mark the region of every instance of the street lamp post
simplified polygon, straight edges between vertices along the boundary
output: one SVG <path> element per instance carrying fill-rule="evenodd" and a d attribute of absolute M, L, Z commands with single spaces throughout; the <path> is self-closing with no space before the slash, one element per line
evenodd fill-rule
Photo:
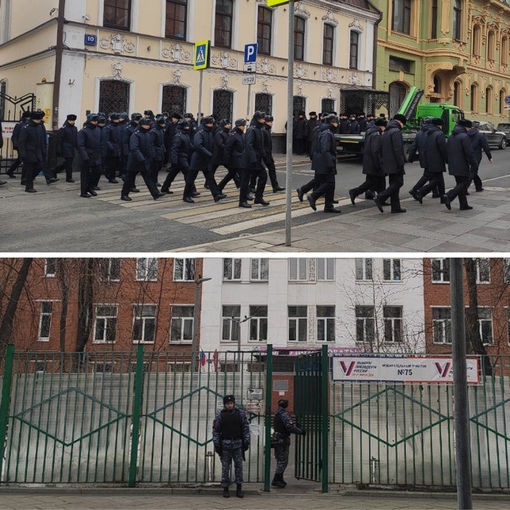
<path fill-rule="evenodd" d="M 191 375 L 192 379 L 196 368 L 196 358 L 198 343 L 198 325 L 199 313 L 200 291 L 200 287 L 203 282 L 211 280 L 211 278 L 203 277 L 201 275 L 197 275 L 195 279 L 195 289 L 194 306 L 193 325 L 191 357 Z"/>

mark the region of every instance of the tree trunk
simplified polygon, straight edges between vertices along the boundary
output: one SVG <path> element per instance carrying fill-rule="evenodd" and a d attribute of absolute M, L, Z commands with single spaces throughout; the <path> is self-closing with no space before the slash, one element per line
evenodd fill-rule
<path fill-rule="evenodd" d="M 76 339 L 76 352 L 83 353 L 90 337 L 93 307 L 94 259 L 85 259 L 79 261 L 79 278 L 78 301 L 78 329 Z"/>

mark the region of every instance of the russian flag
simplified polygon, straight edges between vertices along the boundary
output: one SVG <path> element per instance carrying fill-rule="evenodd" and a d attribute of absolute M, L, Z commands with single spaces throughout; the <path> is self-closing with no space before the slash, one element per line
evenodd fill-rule
<path fill-rule="evenodd" d="M 200 355 L 200 363 L 202 367 L 206 365 L 207 359 L 205 354 L 203 350 L 201 350 Z"/>

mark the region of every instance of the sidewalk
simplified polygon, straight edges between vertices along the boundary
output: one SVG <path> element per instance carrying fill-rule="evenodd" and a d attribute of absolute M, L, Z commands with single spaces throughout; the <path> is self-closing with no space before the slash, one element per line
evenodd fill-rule
<path fill-rule="evenodd" d="M 228 499 L 223 498 L 221 488 L 144 489 L 140 488 L 131 489 L 127 488 L 41 489 L 0 489 L 0 510 L 71 510 L 94 509 L 98 510 L 133 509 L 211 510 L 242 509 L 265 510 L 269 509 L 290 510 L 364 510 L 377 508 L 379 510 L 402 510 L 406 509 L 421 510 L 453 510 L 457 508 L 456 495 L 452 493 L 395 492 L 378 490 L 360 491 L 355 489 L 341 490 L 332 487 L 330 492 L 326 494 L 316 491 L 301 492 L 291 488 L 267 493 L 262 491 L 259 484 L 245 485 L 245 496 L 242 500 L 233 495 Z M 510 507 L 510 495 L 484 494 L 474 494 L 472 506 L 478 510 L 499 510 Z"/>

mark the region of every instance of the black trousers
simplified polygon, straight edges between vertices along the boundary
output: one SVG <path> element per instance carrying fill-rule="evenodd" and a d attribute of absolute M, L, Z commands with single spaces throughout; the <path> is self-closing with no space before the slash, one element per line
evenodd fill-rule
<path fill-rule="evenodd" d="M 122 162 L 120 157 L 110 156 L 106 157 L 105 172 L 105 177 L 109 180 L 115 179 L 117 172 L 122 174 L 121 165 Z"/>
<path fill-rule="evenodd" d="M 432 178 L 431 172 L 424 168 L 423 173 L 423 174 L 414 186 L 412 187 L 411 191 L 416 192 L 419 190 L 429 182 Z"/>
<path fill-rule="evenodd" d="M 23 166 L 25 185 L 25 190 L 33 189 L 34 185 L 34 178 L 38 173 L 41 167 L 41 162 L 23 162 Z"/>
<path fill-rule="evenodd" d="M 154 183 L 158 183 L 158 179 L 159 171 L 162 169 L 163 165 L 163 161 L 159 161 L 153 160 L 152 164 L 151 173 L 151 178 L 153 179 Z"/>
<path fill-rule="evenodd" d="M 266 169 L 262 167 L 247 169 L 240 169 L 240 190 L 239 203 L 246 202 L 250 191 L 250 182 L 252 178 L 256 179 L 257 184 L 255 192 L 255 198 L 262 199 L 265 187 L 267 180 L 267 174 Z"/>
<path fill-rule="evenodd" d="M 365 182 L 359 186 L 351 190 L 356 197 L 367 191 L 372 192 L 382 192 L 385 188 L 385 175 L 375 175 L 367 174 L 366 177 Z"/>
<path fill-rule="evenodd" d="M 6 173 L 9 175 L 13 175 L 15 170 L 21 165 L 21 159 L 19 155 L 19 153 L 17 157 L 15 160 L 14 160 Z"/>
<path fill-rule="evenodd" d="M 429 183 L 414 191 L 419 191 L 420 195 L 425 196 L 431 191 L 433 191 L 437 188 L 438 192 L 441 197 L 445 194 L 445 188 L 444 175 L 442 171 L 440 172 L 430 172 L 430 178 Z"/>
<path fill-rule="evenodd" d="M 324 195 L 325 199 L 325 209 L 332 209 L 334 205 L 333 202 L 334 198 L 335 186 L 335 174 L 326 174 L 318 173 L 317 175 L 319 186 L 311 194 L 315 201 L 323 195 Z"/>
<path fill-rule="evenodd" d="M 476 191 L 477 190 L 479 190 L 483 188 L 482 182 L 478 174 L 478 169 L 474 170 L 470 169 L 469 178 L 469 182 L 467 186 L 469 189 L 469 187 L 473 181 L 474 182 Z"/>
<path fill-rule="evenodd" d="M 196 177 L 201 170 L 206 180 L 206 183 L 213 197 L 215 197 L 220 194 L 217 184 L 212 173 L 212 169 L 209 167 L 199 167 L 201 168 L 190 169 L 186 177 L 186 182 L 183 194 L 183 198 L 191 197 L 191 193 L 196 190 L 195 183 Z"/>
<path fill-rule="evenodd" d="M 186 181 L 186 176 L 189 171 L 189 166 L 185 166 L 177 164 L 172 164 L 169 172 L 168 172 L 164 182 L 161 188 L 161 192 L 169 192 L 170 187 L 177 175 L 178 175 L 181 171 Z"/>
<path fill-rule="evenodd" d="M 101 174 L 101 170 L 100 166 L 88 166 L 82 165 L 80 172 L 80 191 L 82 195 L 93 189 L 94 186 L 96 186 Z"/>
<path fill-rule="evenodd" d="M 143 171 L 137 170 L 129 170 L 126 175 L 121 192 L 121 196 L 125 196 L 129 194 L 130 190 L 135 187 L 135 181 L 137 173 L 141 173 L 143 179 L 145 183 L 153 198 L 159 195 L 159 192 L 157 188 L 155 183 L 147 170 L 144 169 Z"/>
<path fill-rule="evenodd" d="M 389 180 L 389 186 L 385 190 L 378 194 L 380 201 L 383 202 L 390 198 L 391 211 L 398 211 L 401 207 L 400 205 L 399 192 L 404 183 L 404 175 L 403 171 L 396 173 L 388 174 Z"/>
<path fill-rule="evenodd" d="M 220 191 L 221 192 L 230 181 L 233 180 L 237 188 L 241 187 L 240 186 L 240 179 L 238 173 L 238 169 L 225 167 L 227 168 L 227 173 L 225 177 L 218 183 L 218 187 Z"/>
<path fill-rule="evenodd" d="M 446 193 L 451 202 L 458 196 L 460 208 L 464 208 L 468 206 L 466 194 L 467 189 L 469 182 L 469 177 L 461 176 L 455 176 L 456 186 Z"/>
<path fill-rule="evenodd" d="M 278 187 L 279 187 L 279 185 L 276 174 L 276 170 L 275 165 L 273 161 L 266 161 L 266 164 L 269 177 L 273 190 Z"/>
<path fill-rule="evenodd" d="M 309 191 L 313 189 L 317 189 L 320 184 L 320 180 L 317 173 L 315 172 L 313 177 L 309 182 L 302 186 L 301 187 L 300 189 L 304 194 L 309 192 Z"/>
<path fill-rule="evenodd" d="M 68 181 L 72 179 L 73 163 L 74 158 L 64 158 L 64 161 L 58 165 L 54 168 L 54 173 L 57 174 L 64 170 L 66 171 L 66 180 L 69 180 Z"/>

